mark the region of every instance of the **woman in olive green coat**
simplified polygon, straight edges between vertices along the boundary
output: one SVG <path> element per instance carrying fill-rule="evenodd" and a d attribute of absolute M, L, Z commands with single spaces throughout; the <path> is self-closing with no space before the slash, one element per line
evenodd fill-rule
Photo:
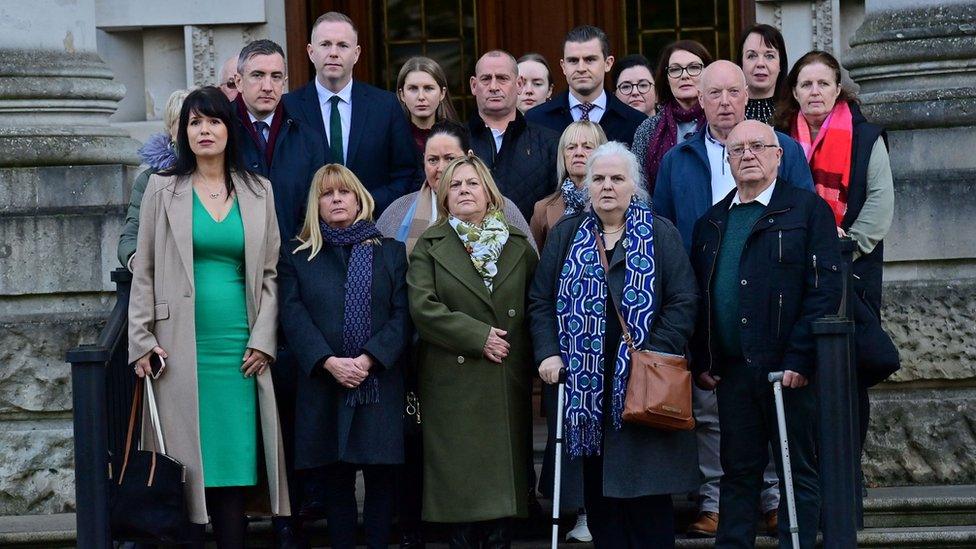
<path fill-rule="evenodd" d="M 531 347 L 525 325 L 525 296 L 538 259 L 525 234 L 509 225 L 501 212 L 504 201 L 483 162 L 475 156 L 459 158 L 446 168 L 437 188 L 439 220 L 421 236 L 411 255 L 407 279 L 411 312 L 420 338 L 419 373 L 423 426 L 424 458 L 423 520 L 455 524 L 450 547 L 478 547 L 486 537 L 490 544 L 504 546 L 511 534 L 507 518 L 527 515 L 528 480 L 525 464 L 529 457 Z"/>

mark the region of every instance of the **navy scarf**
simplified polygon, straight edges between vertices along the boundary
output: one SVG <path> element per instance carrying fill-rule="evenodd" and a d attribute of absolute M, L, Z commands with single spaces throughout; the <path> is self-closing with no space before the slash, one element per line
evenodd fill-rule
<path fill-rule="evenodd" d="M 371 221 L 361 220 L 346 228 L 334 228 L 321 221 L 320 226 L 324 243 L 333 246 L 352 246 L 347 272 L 344 301 L 342 357 L 354 358 L 363 353 L 363 347 L 368 341 L 371 335 L 371 301 L 373 253 L 373 243 L 369 240 L 382 238 L 382 235 Z M 371 373 L 357 388 L 347 391 L 346 396 L 346 405 L 351 406 L 372 404 L 379 401 L 379 385 L 376 376 Z"/>

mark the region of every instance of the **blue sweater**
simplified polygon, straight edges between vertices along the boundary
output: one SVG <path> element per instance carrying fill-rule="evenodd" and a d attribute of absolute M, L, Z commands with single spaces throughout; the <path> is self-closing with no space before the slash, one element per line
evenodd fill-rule
<path fill-rule="evenodd" d="M 692 235 L 695 223 L 712 205 L 712 197 L 710 167 L 705 142 L 706 125 L 696 135 L 672 148 L 663 158 L 657 176 L 653 199 L 653 208 L 656 213 L 672 221 L 679 231 L 686 250 L 690 250 Z M 789 136 L 776 131 L 783 152 L 778 173 L 778 180 L 788 182 L 794 186 L 814 192 L 812 176 L 802 148 Z"/>

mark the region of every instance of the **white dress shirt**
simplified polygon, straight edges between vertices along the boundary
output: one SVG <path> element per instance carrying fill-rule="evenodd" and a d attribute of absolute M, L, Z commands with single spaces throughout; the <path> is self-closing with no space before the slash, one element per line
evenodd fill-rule
<path fill-rule="evenodd" d="M 705 143 L 710 167 L 712 198 L 712 205 L 716 204 L 726 197 L 736 186 L 728 163 L 725 145 L 712 137 L 709 129 L 706 125 L 705 132 Z"/>
<path fill-rule="evenodd" d="M 342 126 L 342 134 L 343 156 L 344 161 L 348 162 L 348 148 L 352 114 L 351 95 L 353 80 L 351 79 L 344 88 L 337 93 L 334 93 L 326 88 L 315 78 L 314 80 L 319 100 L 326 136 L 331 146 L 332 140 L 330 125 L 331 106 L 330 99 L 334 96 L 339 96 L 340 100 L 338 104 L 339 113 Z"/>
<path fill-rule="evenodd" d="M 756 197 L 753 201 L 758 202 L 764 206 L 768 206 L 770 201 L 777 181 L 774 179 L 767 189 L 766 189 Z M 730 205 L 730 207 L 743 203 L 740 198 L 739 192 L 736 192 Z"/>
<path fill-rule="evenodd" d="M 606 90 L 605 90 L 591 103 L 595 106 L 589 111 L 589 120 L 595 123 L 599 123 L 606 110 L 607 100 Z M 580 121 L 582 114 L 582 110 L 579 106 L 583 103 L 576 98 L 574 94 L 570 91 L 568 95 L 570 111 L 574 121 Z"/>

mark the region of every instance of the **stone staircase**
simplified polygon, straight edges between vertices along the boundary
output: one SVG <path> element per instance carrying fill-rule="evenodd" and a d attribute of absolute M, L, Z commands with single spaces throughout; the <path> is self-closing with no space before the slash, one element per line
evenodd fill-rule
<path fill-rule="evenodd" d="M 976 548 L 976 485 L 960 486 L 934 486 L 898 487 L 870 489 L 865 502 L 865 529 L 858 534 L 858 547 L 871 548 Z M 75 518 L 73 514 L 0 517 L 0 547 L 9 548 L 43 547 L 48 548 L 75 547 Z M 545 522 L 521 525 L 514 546 L 520 549 L 543 549 L 548 547 L 548 532 Z M 251 523 L 251 547 L 270 547 L 270 524 L 266 519 Z M 676 497 L 676 508 L 679 525 L 687 523 L 694 511 L 690 503 Z M 680 539 L 676 545 L 680 548 L 709 548 L 713 546 L 712 540 L 693 539 Z M 316 523 L 312 529 L 313 541 L 321 548 L 324 543 L 324 524 Z M 775 538 L 761 536 L 757 540 L 757 548 L 777 547 Z M 591 544 L 560 544 L 563 548 L 587 549 Z M 446 548 L 444 543 L 428 543 L 430 549 Z"/>

